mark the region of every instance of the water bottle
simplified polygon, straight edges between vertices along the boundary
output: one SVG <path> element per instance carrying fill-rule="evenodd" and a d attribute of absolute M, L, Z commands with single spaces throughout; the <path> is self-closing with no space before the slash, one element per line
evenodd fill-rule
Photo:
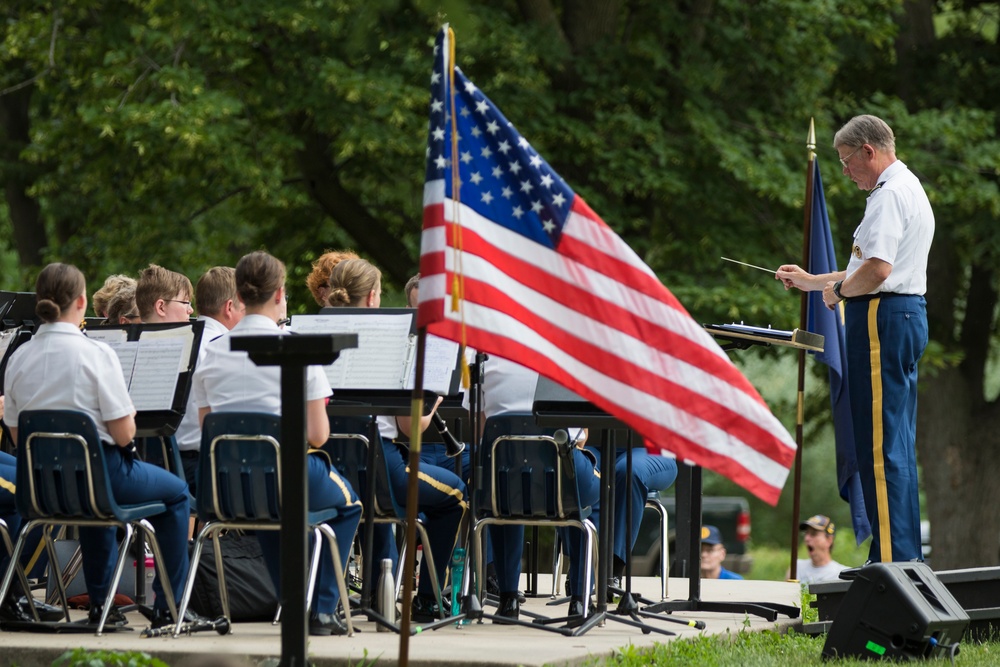
<path fill-rule="evenodd" d="M 461 612 L 460 596 L 464 577 L 465 557 L 465 549 L 459 546 L 454 549 L 451 565 L 451 579 L 452 605 L 451 616 L 458 616 Z"/>
<path fill-rule="evenodd" d="M 381 561 L 381 574 L 377 591 L 378 609 L 379 613 L 387 620 L 392 623 L 397 622 L 396 613 L 395 586 L 392 570 L 392 563 L 391 559 L 386 558 Z M 381 624 L 376 624 L 376 628 L 377 632 L 389 632 L 390 630 Z"/>

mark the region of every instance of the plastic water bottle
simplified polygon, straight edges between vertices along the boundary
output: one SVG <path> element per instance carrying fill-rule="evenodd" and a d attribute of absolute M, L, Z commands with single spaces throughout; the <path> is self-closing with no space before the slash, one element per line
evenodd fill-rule
<path fill-rule="evenodd" d="M 377 591 L 378 609 L 379 613 L 388 621 L 393 623 L 397 622 L 396 613 L 395 586 L 392 570 L 392 560 L 387 558 L 381 561 L 381 574 Z M 381 624 L 376 624 L 376 628 L 377 632 L 389 632 L 390 630 Z"/>
<path fill-rule="evenodd" d="M 459 546 L 454 549 L 451 565 L 451 577 L 452 605 L 451 616 L 458 616 L 461 612 L 460 596 L 464 577 L 465 557 L 465 549 Z M 461 622 L 457 624 L 461 627 Z"/>

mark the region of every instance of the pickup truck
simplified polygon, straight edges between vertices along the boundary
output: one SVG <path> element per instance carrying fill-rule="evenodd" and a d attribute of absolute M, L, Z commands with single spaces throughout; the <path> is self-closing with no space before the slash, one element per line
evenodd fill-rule
<path fill-rule="evenodd" d="M 741 574 L 749 573 L 753 560 L 747 549 L 751 531 L 749 505 L 745 497 L 704 496 L 702 500 L 703 506 L 703 525 L 715 525 L 721 530 L 727 552 L 723 567 Z M 646 510 L 632 555 L 633 574 L 637 576 L 654 576 L 659 574 L 660 543 L 658 514 L 651 510 Z M 675 500 L 672 490 L 660 495 L 660 500 L 668 511 L 669 550 L 672 564 L 675 554 L 675 542 L 676 516 Z"/>

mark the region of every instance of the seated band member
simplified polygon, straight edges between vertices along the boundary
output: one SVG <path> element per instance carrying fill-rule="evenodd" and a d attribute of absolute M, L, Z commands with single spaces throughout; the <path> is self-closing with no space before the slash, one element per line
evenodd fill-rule
<path fill-rule="evenodd" d="M 465 500 L 465 484 L 452 470 L 432 465 L 421 465 L 418 472 L 419 482 L 418 510 L 426 516 L 426 527 L 439 582 L 443 584 L 461 522 L 467 507 Z M 339 262 L 330 275 L 329 306 L 379 307 L 381 302 L 381 272 L 363 258 Z M 412 426 L 410 417 L 378 417 L 378 424 L 383 443 L 389 478 L 395 497 L 401 505 L 406 502 L 408 484 L 408 449 L 394 441 L 400 431 L 408 435 Z M 412 604 L 412 619 L 419 622 L 429 622 L 438 616 L 438 610 L 426 561 L 422 559 L 419 586 Z M 388 530 L 378 530 L 376 534 L 373 562 L 380 563 L 382 558 L 392 558 L 395 567 L 398 558 Z M 430 425 L 431 415 L 421 418 L 419 428 L 423 431 Z"/>
<path fill-rule="evenodd" d="M 92 306 L 96 316 L 101 318 L 110 319 L 109 311 L 111 302 L 115 296 L 123 288 L 130 287 L 134 290 L 136 283 L 135 279 L 123 274 L 114 274 L 107 277 L 102 287 L 93 294 L 92 302 Z"/>
<path fill-rule="evenodd" d="M 201 418 L 212 412 L 245 411 L 281 414 L 280 368 L 276 366 L 257 366 L 245 352 L 230 350 L 231 337 L 252 335 L 288 335 L 277 327 L 285 299 L 285 266 L 268 253 L 257 251 L 242 257 L 235 269 L 236 290 L 246 309 L 245 316 L 233 329 L 207 344 L 204 357 L 195 372 L 193 391 Z M 333 470 L 327 457 L 318 451 L 308 456 L 308 505 L 313 511 L 337 507 L 340 515 L 330 523 L 337 537 L 341 561 L 346 566 L 361 513 L 361 504 L 350 485 Z M 336 612 L 339 594 L 328 544 L 324 540 L 309 628 L 311 635 L 345 635 L 348 629 Z M 322 367 L 310 366 L 307 370 L 306 408 L 308 444 L 320 448 L 327 440 L 330 432 L 325 403 L 332 391 Z M 258 531 L 258 536 L 275 589 L 280 591 L 280 533 L 276 531 Z M 291 442 L 282 446 L 297 446 Z"/>
<path fill-rule="evenodd" d="M 78 326 L 87 309 L 84 275 L 75 267 L 54 262 L 43 269 L 36 282 L 37 305 L 36 313 L 43 322 L 34 336 L 11 356 L 4 381 L 6 401 L 5 420 L 16 442 L 18 417 L 23 410 L 76 410 L 92 417 L 103 442 L 110 484 L 117 501 L 126 505 L 158 500 L 165 503 L 167 511 L 150 519 L 158 538 L 174 594 L 182 592 L 188 569 L 187 541 L 189 509 L 187 485 L 182 479 L 158 467 L 133 459 L 131 444 L 135 431 L 134 410 L 116 354 L 106 344 L 85 338 Z M 90 623 L 98 623 L 118 553 L 114 528 L 79 528 L 86 586 L 91 602 Z M 153 584 L 155 599 L 151 621 L 154 628 L 173 623 L 158 575 Z M 109 611 L 108 623 L 123 625 L 127 622 L 121 611 L 116 608 Z"/>
<path fill-rule="evenodd" d="M 616 451 L 615 477 L 614 532 L 614 554 L 611 573 L 615 580 L 612 584 L 617 587 L 625 568 L 626 553 L 632 550 L 638 536 L 643 517 L 647 496 L 650 491 L 661 491 L 671 487 L 677 476 L 677 464 L 675 459 L 650 453 L 645 447 L 641 438 L 636 435 L 632 453 L 632 477 L 631 484 L 627 476 L 627 453 L 625 447 L 618 447 Z M 631 495 L 631 526 L 626 525 L 627 499 Z M 600 470 L 600 451 L 592 448 Z"/>
<path fill-rule="evenodd" d="M 199 280 L 195 289 L 196 303 L 199 314 L 198 320 L 205 322 L 196 368 L 203 362 L 207 343 L 231 330 L 244 317 L 245 309 L 236 292 L 235 270 L 231 267 L 218 266 L 208 270 Z M 196 484 L 198 457 L 201 441 L 201 431 L 197 405 L 192 391 L 182 420 L 176 433 L 176 438 L 186 479 L 193 495 L 197 494 Z"/>
<path fill-rule="evenodd" d="M 162 323 L 187 322 L 193 311 L 191 301 L 193 289 L 190 280 L 182 274 L 152 264 L 140 273 L 136 288 L 136 302 L 142 323 Z"/>
<path fill-rule="evenodd" d="M 521 365 L 491 354 L 483 366 L 483 411 L 486 418 L 505 413 L 531 413 L 538 373 Z M 524 527 L 517 525 L 488 525 L 501 596 L 497 616 L 517 619 L 519 614 L 518 588 L 524 539 Z M 571 599 L 569 615 L 582 615 L 584 602 L 589 596 L 590 584 L 583 581 L 584 574 L 585 538 L 581 530 L 573 528 L 560 529 L 570 560 L 569 583 Z M 590 456 L 579 447 L 573 450 L 577 486 L 582 506 L 592 506 L 591 521 L 599 526 L 599 510 L 598 506 L 600 477 Z M 578 440 L 585 441 L 581 433 Z"/>
<path fill-rule="evenodd" d="M 312 265 L 312 270 L 306 279 L 306 284 L 312 294 L 314 299 L 319 306 L 324 307 L 328 305 L 329 281 L 331 272 L 339 262 L 348 259 L 359 259 L 358 255 L 349 250 L 340 251 L 326 250 Z"/>

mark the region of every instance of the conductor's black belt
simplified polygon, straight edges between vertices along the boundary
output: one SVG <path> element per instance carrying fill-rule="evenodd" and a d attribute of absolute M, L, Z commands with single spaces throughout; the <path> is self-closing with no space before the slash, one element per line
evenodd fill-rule
<path fill-rule="evenodd" d="M 922 295 L 912 294 L 908 294 L 893 292 L 879 292 L 877 293 L 848 297 L 848 301 L 870 301 L 877 298 L 908 297 L 916 297 Z"/>

